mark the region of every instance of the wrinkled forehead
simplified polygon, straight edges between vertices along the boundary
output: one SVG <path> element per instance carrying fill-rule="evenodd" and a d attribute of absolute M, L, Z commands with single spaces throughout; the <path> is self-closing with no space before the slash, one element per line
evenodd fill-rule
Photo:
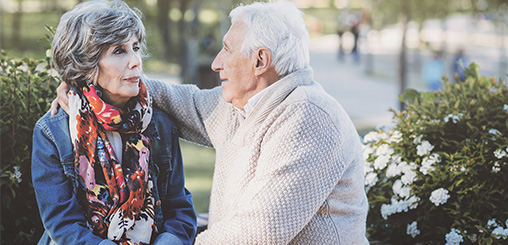
<path fill-rule="evenodd" d="M 240 20 L 233 23 L 228 31 L 224 36 L 223 41 L 225 43 L 234 43 L 243 41 L 247 28 L 247 25 L 242 21 Z"/>

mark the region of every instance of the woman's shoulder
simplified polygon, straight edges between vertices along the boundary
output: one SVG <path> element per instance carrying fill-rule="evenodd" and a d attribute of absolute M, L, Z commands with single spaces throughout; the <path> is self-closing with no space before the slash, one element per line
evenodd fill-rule
<path fill-rule="evenodd" d="M 68 114 L 61 108 L 60 107 L 56 115 L 51 115 L 50 111 L 46 112 L 36 123 L 36 127 L 60 127 L 68 125 Z"/>
<path fill-rule="evenodd" d="M 159 109 L 155 107 L 153 107 L 152 123 L 160 124 L 159 123 L 165 124 L 172 127 L 175 126 L 174 120 L 166 113 Z"/>

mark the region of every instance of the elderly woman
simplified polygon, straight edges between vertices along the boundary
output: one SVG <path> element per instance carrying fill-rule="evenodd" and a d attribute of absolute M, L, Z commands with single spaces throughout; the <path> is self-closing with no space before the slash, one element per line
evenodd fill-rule
<path fill-rule="evenodd" d="M 196 217 L 191 200 L 192 196 L 185 188 L 181 154 L 178 141 L 178 131 L 168 116 L 152 107 L 150 97 L 142 80 L 142 53 L 145 43 L 145 30 L 138 13 L 127 6 L 124 2 L 98 0 L 81 3 L 62 16 L 53 40 L 53 54 L 57 69 L 63 80 L 72 88 L 69 94 L 69 116 L 61 109 L 55 116 L 45 115 L 38 121 L 34 129 L 32 163 L 33 183 L 45 232 L 40 240 L 39 244 L 151 244 L 191 244 L 195 235 Z"/>

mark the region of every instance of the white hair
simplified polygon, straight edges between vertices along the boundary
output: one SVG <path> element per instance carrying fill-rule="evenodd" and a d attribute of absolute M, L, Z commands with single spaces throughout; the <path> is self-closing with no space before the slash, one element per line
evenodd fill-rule
<path fill-rule="evenodd" d="M 272 64 L 277 74 L 281 77 L 283 77 L 292 72 L 308 67 L 310 62 L 308 46 L 309 44 L 309 36 L 303 16 L 303 14 L 293 3 L 286 1 L 280 1 L 276 2 L 256 2 L 249 5 L 240 5 L 231 11 L 230 16 L 232 23 L 238 20 L 243 21 L 248 27 L 245 34 L 241 49 L 242 54 L 248 57 L 259 48 L 264 47 L 270 50 L 272 57 Z"/>

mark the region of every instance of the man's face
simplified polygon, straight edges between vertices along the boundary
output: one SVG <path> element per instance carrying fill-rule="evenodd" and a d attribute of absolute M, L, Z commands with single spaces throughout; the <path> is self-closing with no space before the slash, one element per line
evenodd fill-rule
<path fill-rule="evenodd" d="M 241 48 L 247 27 L 243 21 L 236 21 L 225 35 L 223 39 L 223 47 L 216 57 L 211 66 L 213 70 L 219 73 L 223 90 L 222 95 L 225 101 L 230 103 L 238 108 L 243 109 L 249 98 L 250 98 L 257 92 L 257 83 L 254 74 L 255 64 L 256 58 L 246 57 L 241 53 Z"/>

